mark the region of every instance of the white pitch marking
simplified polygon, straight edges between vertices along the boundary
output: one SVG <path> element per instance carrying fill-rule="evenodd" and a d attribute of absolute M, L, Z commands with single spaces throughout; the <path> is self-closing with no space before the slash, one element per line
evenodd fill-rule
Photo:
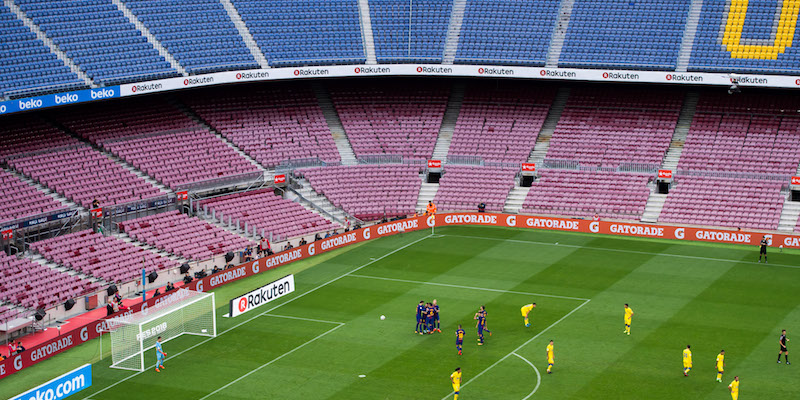
<path fill-rule="evenodd" d="M 538 389 L 541 383 L 541 375 L 539 371 L 536 367 L 535 365 L 525 358 L 521 356 L 515 352 L 513 354 L 524 361 L 532 367 L 536 373 L 537 377 L 537 383 L 532 392 L 531 392 L 525 397 L 521 400 L 526 400 L 530 398 Z"/>

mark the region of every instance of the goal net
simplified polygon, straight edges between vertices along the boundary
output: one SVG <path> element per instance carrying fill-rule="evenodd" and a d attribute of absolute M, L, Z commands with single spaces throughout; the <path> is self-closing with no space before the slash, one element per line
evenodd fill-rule
<path fill-rule="evenodd" d="M 162 344 L 180 336 L 186 334 L 212 337 L 216 337 L 215 303 L 213 294 L 197 292 L 188 290 L 180 290 L 176 292 L 162 297 L 160 302 L 133 315 L 107 321 L 110 334 L 112 357 L 112 368 L 141 371 L 145 370 L 145 352 L 154 349 L 158 337 L 162 336 Z"/>

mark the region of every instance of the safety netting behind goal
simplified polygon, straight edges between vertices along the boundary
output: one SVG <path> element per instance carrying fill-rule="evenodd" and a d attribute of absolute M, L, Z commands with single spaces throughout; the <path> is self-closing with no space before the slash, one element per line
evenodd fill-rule
<path fill-rule="evenodd" d="M 147 351 L 153 351 L 158 337 L 162 336 L 162 345 L 170 340 L 185 334 L 216 337 L 215 308 L 214 296 L 210 293 L 204 293 L 181 289 L 174 293 L 162 296 L 154 305 L 128 317 L 122 317 L 109 320 L 107 324 L 110 332 L 112 355 L 112 368 L 116 368 L 141 371 L 145 370 L 145 355 Z"/>

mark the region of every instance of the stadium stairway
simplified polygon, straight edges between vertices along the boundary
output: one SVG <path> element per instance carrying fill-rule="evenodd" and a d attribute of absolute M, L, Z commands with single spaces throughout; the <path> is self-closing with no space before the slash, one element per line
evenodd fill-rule
<path fill-rule="evenodd" d="M 682 41 L 676 66 L 676 72 L 685 72 L 687 71 L 692 52 L 703 3 L 703 0 L 691 0 L 690 8 Z"/>
<path fill-rule="evenodd" d="M 268 61 L 258 45 L 255 41 L 251 33 L 241 17 L 238 11 L 230 0 L 220 0 L 220 1 L 240 35 L 243 39 L 246 46 L 261 68 L 270 68 Z"/>
<path fill-rule="evenodd" d="M 416 206 L 416 210 L 419 212 L 424 212 L 429 202 L 433 200 L 438 192 L 439 188 L 439 184 L 436 184 L 423 182 L 420 188 L 418 200 Z"/>
<path fill-rule="evenodd" d="M 695 91 L 691 91 L 686 94 L 673 135 L 670 145 L 662 161 L 660 169 L 675 171 L 679 161 L 688 132 L 695 114 L 699 97 L 699 93 Z M 659 194 L 656 189 L 655 185 L 650 185 L 651 192 L 640 221 L 652 223 L 657 222 L 667 198 L 667 194 Z"/>
<path fill-rule="evenodd" d="M 300 186 L 295 189 L 290 189 L 290 191 L 294 191 L 296 195 L 303 196 L 301 198 L 312 204 L 304 204 L 301 200 L 300 204 L 313 211 L 318 213 L 335 223 L 343 224 L 346 217 L 351 221 L 359 221 L 341 209 L 333 205 L 325 196 L 318 193 L 312 188 L 310 183 L 307 179 L 293 176 L 292 181 Z M 288 198 L 293 200 L 290 196 Z"/>
<path fill-rule="evenodd" d="M 453 85 L 445 112 L 442 121 L 437 139 L 432 155 L 432 159 L 444 161 L 447 158 L 455 127 L 463 102 L 466 88 L 464 83 L 457 83 Z"/>
<path fill-rule="evenodd" d="M 791 201 L 793 200 L 790 194 L 785 200 L 783 206 L 777 230 L 783 232 L 790 233 L 794 232 L 798 223 L 798 219 L 800 219 L 800 202 Z M 795 176 L 800 176 L 800 164 L 795 172 Z"/>
<path fill-rule="evenodd" d="M 169 97 L 167 101 L 178 109 L 198 124 L 204 129 L 211 133 L 231 148 L 238 154 L 247 160 L 253 165 L 257 167 L 264 175 L 266 181 L 271 182 L 273 175 L 270 171 L 233 143 L 197 114 L 189 107 L 174 97 Z"/>
<path fill-rule="evenodd" d="M 547 116 L 537 137 L 536 143 L 527 160 L 528 163 L 541 163 L 544 159 L 549 148 L 549 143 L 563 112 L 570 94 L 570 88 L 564 87 L 560 87 L 556 94 Z"/>
<path fill-rule="evenodd" d="M 354 165 L 358 163 L 344 128 L 327 89 L 318 82 L 312 84 L 314 92 L 318 100 L 321 109 L 334 139 L 334 143 L 339 151 L 342 165 Z"/>
<path fill-rule="evenodd" d="M 94 88 L 98 87 L 73 61 L 67 54 L 60 50 L 56 44 L 15 4 L 13 0 L 3 0 L 4 5 L 10 9 L 24 24 L 27 27 L 36 35 L 37 39 L 41 40 L 50 50 L 53 53 L 74 73 L 88 86 Z"/>
<path fill-rule="evenodd" d="M 442 64 L 453 64 L 457 53 L 463 19 L 466 7 L 467 0 L 453 0 L 453 4 L 448 28 L 445 40 L 443 59 Z"/>
<path fill-rule="evenodd" d="M 24 182 L 32 186 L 41 192 L 49 196 L 60 203 L 66 208 L 81 208 L 81 206 L 71 201 L 65 197 L 61 195 L 47 187 L 33 180 L 32 179 L 16 170 L 8 168 L 3 168 L 3 170 L 15 176 Z"/>
<path fill-rule="evenodd" d="M 532 187 L 523 187 L 519 186 L 519 181 L 517 180 L 515 187 L 510 191 L 506 200 L 503 211 L 504 213 L 518 214 L 519 213 L 528 194 L 531 188 Z"/>
<path fill-rule="evenodd" d="M 189 75 L 186 71 L 172 55 L 155 37 L 149 30 L 131 11 L 121 0 L 111 0 L 112 2 L 145 37 L 147 40 L 170 65 L 183 76 L 187 76 Z"/>
<path fill-rule="evenodd" d="M 358 0 L 358 4 L 361 24 L 361 29 L 363 38 L 366 61 L 366 64 L 377 64 L 371 18 L 369 7 L 369 0 Z M 226 2 L 230 0 L 222 0 Z"/>
<path fill-rule="evenodd" d="M 557 21 L 553 28 L 553 35 L 552 35 L 548 51 L 545 66 L 548 68 L 554 68 L 558 67 L 558 60 L 559 60 L 568 28 L 574 3 L 574 0 L 562 0 L 561 2 Z"/>

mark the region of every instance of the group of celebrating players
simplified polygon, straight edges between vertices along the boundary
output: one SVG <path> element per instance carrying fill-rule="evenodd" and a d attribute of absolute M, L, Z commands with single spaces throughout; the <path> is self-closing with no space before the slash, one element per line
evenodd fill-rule
<path fill-rule="evenodd" d="M 476 326 L 478 334 L 478 345 L 484 345 L 484 332 L 492 333 L 486 327 L 486 319 L 487 315 L 485 306 L 481 306 L 474 318 L 477 322 Z M 781 363 L 781 355 L 784 356 L 785 363 L 789 365 L 787 344 L 789 340 L 786 336 L 786 330 L 782 330 L 779 340 L 780 348 L 777 363 Z M 462 373 L 460 368 L 456 368 L 450 377 L 454 395 L 454 400 L 458 399 L 460 390 Z M 722 382 L 725 364 L 725 351 L 721 350 L 716 358 L 715 365 L 717 372 L 716 382 Z M 687 377 L 692 368 L 692 357 L 691 346 L 687 345 L 683 352 L 683 358 L 684 376 Z M 630 335 L 632 319 L 634 313 L 629 304 L 624 304 L 624 334 Z M 554 362 L 554 341 L 551 339 L 546 349 L 546 355 L 548 364 L 547 373 L 551 375 Z M 536 306 L 536 302 L 522 306 L 521 311 L 525 327 L 531 327 L 529 315 Z M 462 349 L 465 332 L 459 323 L 456 333 L 456 346 L 458 355 L 462 355 Z M 739 377 L 735 376 L 733 380 L 728 386 L 732 399 L 737 400 L 739 392 Z M 436 329 L 441 332 L 438 328 L 439 324 L 438 306 L 434 300 Z M 417 321 L 420 326 L 420 313 L 418 307 Z"/>

